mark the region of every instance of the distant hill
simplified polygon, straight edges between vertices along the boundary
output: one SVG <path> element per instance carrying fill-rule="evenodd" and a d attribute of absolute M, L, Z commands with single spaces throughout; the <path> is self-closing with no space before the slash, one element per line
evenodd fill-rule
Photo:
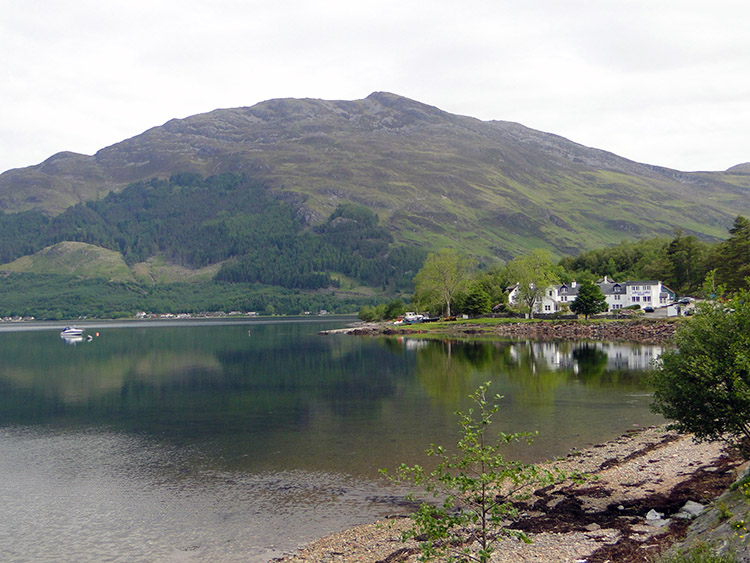
<path fill-rule="evenodd" d="M 288 203 L 305 226 L 321 225 L 341 203 L 356 203 L 372 209 L 395 241 L 430 249 L 451 246 L 482 256 L 508 258 L 535 247 L 547 247 L 560 256 L 631 239 L 672 233 L 676 227 L 706 239 L 724 238 L 736 214 L 750 215 L 750 164 L 738 165 L 725 172 L 682 172 L 635 162 L 510 122 L 480 120 L 456 115 L 390 93 L 375 93 L 360 101 L 330 101 L 306 99 L 276 99 L 245 108 L 224 109 L 169 122 L 89 156 L 62 152 L 37 165 L 0 174 L 0 207 L 6 214 L 37 209 L 52 217 L 80 202 L 96 200 L 131 183 L 188 172 L 209 176 L 227 172 L 242 174 L 267 187 L 278 200 Z"/>
<path fill-rule="evenodd" d="M 84 243 L 66 241 L 47 247 L 32 255 L 22 257 L 1 267 L 4 272 L 19 272 L 41 274 L 66 274 L 92 278 L 99 277 L 114 281 L 133 281 L 134 279 L 130 269 L 119 252 Z"/>

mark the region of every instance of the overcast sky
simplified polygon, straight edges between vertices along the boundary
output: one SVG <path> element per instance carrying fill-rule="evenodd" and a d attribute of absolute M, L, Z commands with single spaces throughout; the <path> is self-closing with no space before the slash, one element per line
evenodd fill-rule
<path fill-rule="evenodd" d="M 750 3 L 745 0 L 452 0 L 359 2 L 355 0 L 65 0 L 0 0 L 0 69 L 0 171 L 35 164 L 63 150 L 89 154 L 170 120 L 220 108 L 247 106 L 272 98 L 362 99 L 374 91 L 391 91 L 457 114 L 480 118 L 513 121 L 638 161 L 684 170 L 722 170 L 750 159 Z"/>

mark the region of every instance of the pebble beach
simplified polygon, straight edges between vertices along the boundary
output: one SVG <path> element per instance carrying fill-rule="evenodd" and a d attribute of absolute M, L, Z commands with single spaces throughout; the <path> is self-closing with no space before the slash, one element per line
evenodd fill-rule
<path fill-rule="evenodd" d="M 681 435 L 660 427 L 633 430 L 613 441 L 569 454 L 566 458 L 550 462 L 565 471 L 586 473 L 589 478 L 582 484 L 566 483 L 539 491 L 522 511 L 522 518 L 513 526 L 528 533 L 532 540 L 529 544 L 510 539 L 502 541 L 492 557 L 494 563 L 549 562 L 591 563 L 648 561 L 686 534 L 688 522 L 677 513 L 687 501 L 707 505 L 732 483 L 741 467 L 739 460 L 733 457 L 719 443 L 697 443 L 688 435 Z M 399 535 L 410 523 L 407 517 L 395 517 L 326 536 L 274 561 L 278 563 L 340 563 L 412 562 L 418 560 L 416 542 L 402 542 Z"/>

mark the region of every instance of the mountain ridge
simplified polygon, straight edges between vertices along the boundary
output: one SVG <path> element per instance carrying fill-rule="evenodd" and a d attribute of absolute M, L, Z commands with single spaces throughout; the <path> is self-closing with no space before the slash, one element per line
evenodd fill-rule
<path fill-rule="evenodd" d="M 209 176 L 226 172 L 245 174 L 268 185 L 278 196 L 292 201 L 309 225 L 320 223 L 342 202 L 352 202 L 372 208 L 398 240 L 430 249 L 450 245 L 483 256 L 511 257 L 536 246 L 548 247 L 558 254 L 568 254 L 637 237 L 672 234 L 675 228 L 708 239 L 722 238 L 735 215 L 750 213 L 750 163 L 739 164 L 724 172 L 684 172 L 637 162 L 508 121 L 485 121 L 449 113 L 430 105 L 385 92 L 376 92 L 359 101 L 277 98 L 247 107 L 222 109 L 170 121 L 87 156 L 69 152 L 57 153 L 38 165 L 8 171 L 0 175 L 0 209 L 7 213 L 35 209 L 54 215 L 77 203 L 97 199 L 135 182 L 185 171 Z"/>

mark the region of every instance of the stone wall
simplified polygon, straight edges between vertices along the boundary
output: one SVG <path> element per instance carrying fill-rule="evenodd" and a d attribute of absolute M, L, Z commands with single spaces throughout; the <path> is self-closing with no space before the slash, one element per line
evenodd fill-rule
<path fill-rule="evenodd" d="M 669 341 L 673 338 L 676 326 L 675 322 L 655 322 L 633 321 L 596 322 L 586 323 L 571 321 L 553 322 L 511 323 L 493 326 L 491 331 L 498 335 L 548 340 L 555 339 L 573 340 L 578 339 L 587 339 L 609 341 L 626 341 L 656 343 Z M 477 328 L 466 326 L 463 330 L 471 330 Z M 462 330 L 458 326 L 455 330 Z"/>

